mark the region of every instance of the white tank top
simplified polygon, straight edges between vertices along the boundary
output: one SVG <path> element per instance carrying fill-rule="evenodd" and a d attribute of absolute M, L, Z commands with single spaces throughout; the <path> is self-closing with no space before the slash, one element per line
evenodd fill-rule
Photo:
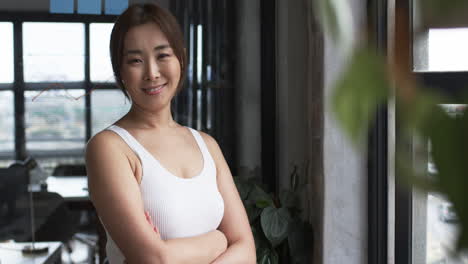
<path fill-rule="evenodd" d="M 142 167 L 142 176 L 140 188 L 145 211 L 149 212 L 155 226 L 157 226 L 163 240 L 186 237 L 197 236 L 217 229 L 224 215 L 224 201 L 217 187 L 216 170 L 214 161 L 208 150 L 206 145 L 198 131 L 189 128 L 203 156 L 203 169 L 198 175 L 187 179 L 175 176 L 162 166 L 156 158 L 150 153 L 126 130 L 116 125 L 112 125 L 106 129 L 113 131 L 119 135 L 139 157 Z M 125 258 L 107 231 L 107 238 L 106 252 L 110 264 L 122 264 Z"/>

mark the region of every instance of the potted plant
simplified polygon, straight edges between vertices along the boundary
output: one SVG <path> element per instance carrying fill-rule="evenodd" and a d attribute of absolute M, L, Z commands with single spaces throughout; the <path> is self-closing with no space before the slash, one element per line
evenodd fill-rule
<path fill-rule="evenodd" d="M 299 198 L 300 188 L 304 188 L 304 185 L 299 187 L 297 183 L 296 167 L 291 177 L 291 186 L 290 190 L 282 189 L 278 196 L 272 193 L 267 193 L 265 186 L 253 177 L 247 178 L 233 177 L 247 212 L 255 241 L 257 257 L 257 263 L 261 264 L 268 263 L 274 264 L 286 261 L 288 263 L 294 264 L 311 263 L 312 234 L 313 235 L 311 224 L 301 219 L 301 209 L 299 205 Z"/>

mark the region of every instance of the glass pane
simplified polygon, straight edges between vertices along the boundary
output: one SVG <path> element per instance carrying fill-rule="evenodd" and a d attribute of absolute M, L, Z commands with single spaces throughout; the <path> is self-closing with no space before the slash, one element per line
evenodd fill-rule
<path fill-rule="evenodd" d="M 0 91 L 0 121 L 1 119 L 0 126 L 0 153 L 9 153 L 13 154 L 14 146 L 14 109 L 13 92 L 9 91 Z"/>
<path fill-rule="evenodd" d="M 14 52 L 13 47 L 13 24 L 9 22 L 0 22 L 0 58 L 2 58 L 0 61 L 0 83 L 12 83 L 14 80 L 14 70 L 13 64 L 14 66 L 13 55 Z"/>
<path fill-rule="evenodd" d="M 92 133 L 93 135 L 104 129 L 119 119 L 125 114 L 129 111 L 131 104 L 125 97 L 120 90 L 95 90 L 91 93 L 92 121 Z"/>
<path fill-rule="evenodd" d="M 23 26 L 24 78 L 26 82 L 46 82 L 69 81 L 84 81 L 84 24 L 80 23 L 54 23 L 32 22 L 25 22 Z"/>
<path fill-rule="evenodd" d="M 454 211 L 451 202 L 444 196 L 438 193 L 430 192 L 427 198 L 427 245 L 426 252 L 427 264 L 436 263 L 464 264 L 468 263 L 468 256 L 463 256 L 456 259 L 451 256 L 455 249 L 459 231 L 458 217 Z M 453 117 L 460 115 L 466 109 L 467 105 L 453 104 L 447 104 L 440 106 Z M 434 177 L 437 173 L 437 169 L 432 160 L 431 153 L 431 148 L 429 143 L 429 157 L 427 169 L 430 177 Z"/>
<path fill-rule="evenodd" d="M 468 45 L 468 28 L 452 28 L 450 29 L 430 29 L 428 32 L 415 42 L 414 57 L 414 71 L 468 71 L 468 49 L 466 48 Z"/>
<path fill-rule="evenodd" d="M 85 107 L 84 94 L 84 90 L 48 90 L 44 92 L 28 91 L 25 92 L 25 112 L 26 134 L 26 150 L 33 151 L 64 150 L 79 149 L 83 149 L 85 140 L 85 116 L 84 111 Z"/>
<path fill-rule="evenodd" d="M 90 26 L 90 58 L 91 56 L 90 65 L 90 77 L 92 82 L 114 82 L 114 78 L 111 64 L 109 47 L 111 30 L 112 32 L 113 23 L 92 23 Z"/>

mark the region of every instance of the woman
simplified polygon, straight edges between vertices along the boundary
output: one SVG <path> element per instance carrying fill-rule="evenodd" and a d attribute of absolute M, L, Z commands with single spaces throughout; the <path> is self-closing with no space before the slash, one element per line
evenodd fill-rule
<path fill-rule="evenodd" d="M 89 180 L 90 197 L 109 236 L 106 251 L 111 264 L 130 263 L 171 263 L 256 263 L 255 245 L 246 213 L 226 162 L 219 147 L 214 139 L 206 134 L 178 124 L 173 120 L 171 113 L 171 101 L 181 88 L 186 66 L 186 56 L 181 32 L 176 20 L 169 12 L 153 4 L 131 5 L 118 19 L 114 26 L 111 37 L 111 59 L 116 80 L 125 95 L 131 99 L 132 105 L 130 111 L 113 125 L 96 135 L 88 142 L 86 150 L 86 162 Z"/>

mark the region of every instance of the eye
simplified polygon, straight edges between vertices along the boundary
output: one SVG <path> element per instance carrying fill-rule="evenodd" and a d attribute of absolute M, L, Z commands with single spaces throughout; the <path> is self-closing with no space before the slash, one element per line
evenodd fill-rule
<path fill-rule="evenodd" d="M 136 64 L 141 62 L 141 59 L 133 58 L 135 59 L 129 59 L 127 63 L 132 64 Z"/>
<path fill-rule="evenodd" d="M 171 54 L 164 53 L 162 53 L 158 55 L 157 58 L 160 59 L 164 59 L 171 56 L 169 55 Z"/>

